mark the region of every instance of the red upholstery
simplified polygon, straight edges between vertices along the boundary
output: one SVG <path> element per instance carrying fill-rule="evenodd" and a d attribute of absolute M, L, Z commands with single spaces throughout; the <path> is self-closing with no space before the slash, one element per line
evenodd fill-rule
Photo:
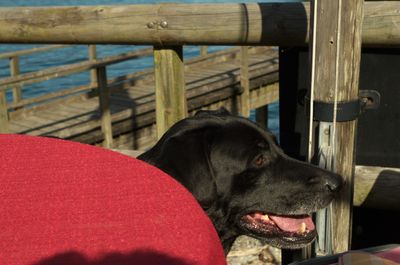
<path fill-rule="evenodd" d="M 72 142 L 46 138 L 15 135 L 0 135 L 0 263 L 9 265 L 22 264 L 48 265 L 53 264 L 86 265 L 112 264 L 116 265 L 135 264 L 172 264 L 176 265 L 199 264 L 226 264 L 222 248 L 214 228 L 203 211 L 189 192 L 173 179 L 159 170 L 142 162 L 120 154 L 96 147 Z"/>

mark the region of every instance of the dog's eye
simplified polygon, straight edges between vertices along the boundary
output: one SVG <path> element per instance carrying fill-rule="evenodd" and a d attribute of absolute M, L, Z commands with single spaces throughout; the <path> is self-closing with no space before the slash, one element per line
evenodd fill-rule
<path fill-rule="evenodd" d="M 262 155 L 259 155 L 254 159 L 253 164 L 257 167 L 261 167 L 267 164 L 268 163 L 268 159 L 265 155 L 261 154 Z"/>

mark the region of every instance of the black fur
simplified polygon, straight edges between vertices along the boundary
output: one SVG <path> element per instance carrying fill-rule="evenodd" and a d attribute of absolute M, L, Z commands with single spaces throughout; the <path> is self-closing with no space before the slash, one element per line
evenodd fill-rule
<path fill-rule="evenodd" d="M 263 237 L 245 229 L 240 223 L 243 216 L 254 211 L 260 211 L 286 215 L 309 214 L 328 205 L 343 183 L 340 176 L 306 163 L 295 160 L 285 155 L 278 145 L 273 134 L 261 128 L 247 119 L 234 116 L 224 109 L 216 111 L 200 111 L 194 117 L 185 119 L 177 123 L 169 130 L 163 136 L 153 148 L 143 154 L 138 158 L 161 169 L 178 180 L 192 193 L 209 216 L 216 228 L 226 252 L 228 252 L 236 237 L 243 233 L 256 237 Z M 308 238 L 301 242 L 288 242 L 282 239 L 282 236 L 276 235 L 264 239 L 271 244 L 279 247 L 294 248 L 301 247 L 314 238 Z"/>

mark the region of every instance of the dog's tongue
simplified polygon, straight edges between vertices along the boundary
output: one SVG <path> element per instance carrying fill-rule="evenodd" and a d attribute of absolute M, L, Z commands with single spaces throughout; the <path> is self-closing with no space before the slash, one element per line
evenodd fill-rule
<path fill-rule="evenodd" d="M 314 230 L 315 228 L 314 224 L 310 216 L 305 215 L 303 216 L 293 216 L 289 217 L 285 216 L 280 216 L 269 214 L 269 218 L 282 230 L 290 232 L 297 232 L 305 224 L 306 229 L 310 231 Z"/>

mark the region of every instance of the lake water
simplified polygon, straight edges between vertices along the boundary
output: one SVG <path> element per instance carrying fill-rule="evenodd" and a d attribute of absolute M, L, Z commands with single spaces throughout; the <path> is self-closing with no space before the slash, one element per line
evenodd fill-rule
<path fill-rule="evenodd" d="M 86 45 L 73 45 L 75 46 L 20 57 L 20 72 L 25 73 L 56 66 L 80 62 L 88 59 L 88 50 Z M 253 0 L 249 1 L 231 0 L 188 0 L 184 1 L 168 0 L 159 1 L 145 0 L 39 0 L 0 0 L 0 7 L 35 6 L 54 6 L 77 5 L 95 5 L 126 4 L 147 4 L 164 2 L 185 3 L 243 3 L 270 2 L 272 1 Z M 28 98 L 45 94 L 49 92 L 61 90 L 75 86 L 86 84 L 89 82 L 89 73 L 80 73 L 64 77 L 50 80 L 26 86 L 23 89 L 23 98 Z M 153 61 L 152 57 L 147 57 L 141 59 L 124 62 L 107 67 L 107 73 L 109 78 L 115 77 L 152 67 L 153 67 Z M 100 58 L 111 55 L 131 51 L 137 49 L 149 47 L 150 46 L 124 45 L 97 45 L 97 57 Z M 272 129 L 274 133 L 278 133 L 279 124 L 278 120 L 278 104 L 276 103 L 269 106 L 269 116 L 268 127 Z M 33 48 L 42 46 L 44 45 L 26 44 L 0 44 L 0 53 Z M 8 77 L 10 75 L 9 66 L 9 61 L 6 59 L 0 59 L 0 78 Z M 198 47 L 192 46 L 184 46 L 184 58 L 186 59 L 199 55 L 199 51 Z M 209 51 L 214 51 L 228 48 L 225 46 L 210 46 Z M 11 92 L 7 92 L 7 99 L 11 101 Z M 254 110 L 251 117 L 254 119 Z M 287 0 L 279 2 L 289 2 Z"/>

